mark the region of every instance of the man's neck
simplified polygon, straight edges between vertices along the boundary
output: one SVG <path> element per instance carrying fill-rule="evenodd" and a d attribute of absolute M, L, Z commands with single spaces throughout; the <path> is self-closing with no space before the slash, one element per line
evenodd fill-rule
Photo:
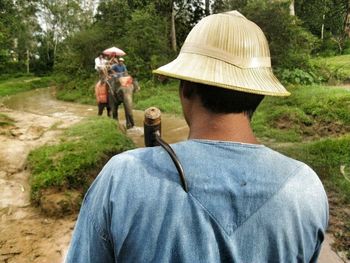
<path fill-rule="evenodd" d="M 255 144 L 259 144 L 251 128 L 250 121 L 248 117 L 244 113 L 236 114 L 218 114 L 210 113 L 203 111 L 202 114 L 196 114 L 194 118 L 192 118 L 190 124 L 189 123 L 190 128 L 189 139 L 199 139 L 216 140 L 237 142 Z"/>

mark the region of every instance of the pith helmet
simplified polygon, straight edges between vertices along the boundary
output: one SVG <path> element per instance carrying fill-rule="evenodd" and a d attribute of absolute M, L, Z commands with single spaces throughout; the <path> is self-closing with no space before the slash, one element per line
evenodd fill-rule
<path fill-rule="evenodd" d="M 264 95 L 279 96 L 288 96 L 290 94 L 283 86 L 274 75 L 272 71 L 270 54 L 268 44 L 263 32 L 256 24 L 246 18 L 237 11 L 229 12 L 211 15 L 204 18 L 194 27 L 188 35 L 177 58 L 171 62 L 153 71 L 153 73 L 183 80 L 215 86 L 223 88 Z"/>

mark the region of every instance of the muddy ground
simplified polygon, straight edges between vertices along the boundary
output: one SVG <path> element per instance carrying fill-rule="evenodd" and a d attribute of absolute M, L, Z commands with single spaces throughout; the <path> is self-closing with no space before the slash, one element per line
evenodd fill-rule
<path fill-rule="evenodd" d="M 7 107 L 1 105 L 0 112 L 14 120 L 14 124 L 5 128 L 0 128 L 0 215 L 1 219 L 0 230 L 0 262 L 48 262 L 52 263 L 62 262 L 67 250 L 77 215 L 69 215 L 62 218 L 49 217 L 38 208 L 34 207 L 30 204 L 29 173 L 26 166 L 26 159 L 29 151 L 46 143 L 55 143 L 63 129 L 79 121 L 86 116 L 95 114 L 96 108 L 87 106 L 71 104 L 57 101 L 51 98 L 53 90 L 42 90 L 27 93 L 14 98 L 6 103 Z M 164 138 L 169 142 L 174 142 L 186 138 L 187 128 L 183 119 L 163 119 L 164 130 Z M 335 233 L 343 230 L 341 215 L 346 217 L 349 210 L 337 209 L 336 197 L 331 196 L 331 230 Z M 327 235 L 327 241 L 325 245 L 319 263 L 346 262 L 338 257 L 331 249 L 329 244 L 333 242 L 332 235 Z M 138 127 L 129 133 L 137 145 L 141 145 L 143 140 L 141 131 L 142 119 L 142 113 L 138 112 L 135 117 Z M 8 109 L 9 105 L 17 110 Z"/>
<path fill-rule="evenodd" d="M 13 125 L 0 128 L 0 216 L 1 220 L 0 229 L 0 262 L 36 262 L 51 263 L 62 262 L 66 253 L 77 216 L 76 214 L 58 218 L 47 215 L 48 209 L 44 211 L 40 208 L 32 206 L 30 202 L 30 193 L 29 182 L 30 172 L 26 166 L 27 156 L 31 150 L 47 143 L 51 144 L 55 143 L 64 129 L 78 122 L 84 117 L 95 115 L 97 111 L 95 107 L 64 102 L 55 100 L 54 89 L 40 89 L 15 95 L 0 102 L 0 114 L 4 114 L 14 120 Z M 183 119 L 176 118 L 169 116 L 163 123 L 164 138 L 169 142 L 173 142 L 185 139 L 188 129 Z M 142 128 L 143 120 L 143 112 L 134 112 L 136 127 L 128 131 L 128 134 L 138 146 L 143 144 Z M 50 195 L 50 201 L 54 205 L 56 195 Z M 62 197 L 57 194 L 57 201 Z"/>
<path fill-rule="evenodd" d="M 46 217 L 36 208 L 30 205 L 29 190 L 29 172 L 26 168 L 26 159 L 28 154 L 32 149 L 40 146 L 46 143 L 54 143 L 61 132 L 61 129 L 79 121 L 80 117 L 73 116 L 69 118 L 61 118 L 14 111 L 1 107 L 0 112 L 15 120 L 15 124 L 9 127 L 0 129 L 0 212 L 1 221 L 0 230 L 0 262 L 61 262 L 68 246 L 72 230 L 74 226 L 76 215 L 72 215 L 67 217 L 58 219 Z M 54 130 L 51 128 L 57 126 Z"/>

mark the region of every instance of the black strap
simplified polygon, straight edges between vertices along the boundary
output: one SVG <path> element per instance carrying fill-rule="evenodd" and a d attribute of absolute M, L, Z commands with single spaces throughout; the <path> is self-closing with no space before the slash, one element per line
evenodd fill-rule
<path fill-rule="evenodd" d="M 170 146 L 171 145 L 167 144 L 164 140 L 163 141 L 157 133 L 156 135 L 156 139 L 160 146 L 166 150 L 166 151 L 170 156 L 179 174 L 182 186 L 185 192 L 188 193 L 188 187 L 186 182 L 183 168 L 179 160 L 174 151 Z"/>

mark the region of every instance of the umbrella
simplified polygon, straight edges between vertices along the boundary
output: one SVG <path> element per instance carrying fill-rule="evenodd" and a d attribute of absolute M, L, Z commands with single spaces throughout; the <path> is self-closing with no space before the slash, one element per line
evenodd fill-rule
<path fill-rule="evenodd" d="M 110 47 L 112 48 L 105 49 L 103 52 L 103 54 L 113 56 L 123 56 L 127 54 L 122 50 L 116 47 Z"/>

